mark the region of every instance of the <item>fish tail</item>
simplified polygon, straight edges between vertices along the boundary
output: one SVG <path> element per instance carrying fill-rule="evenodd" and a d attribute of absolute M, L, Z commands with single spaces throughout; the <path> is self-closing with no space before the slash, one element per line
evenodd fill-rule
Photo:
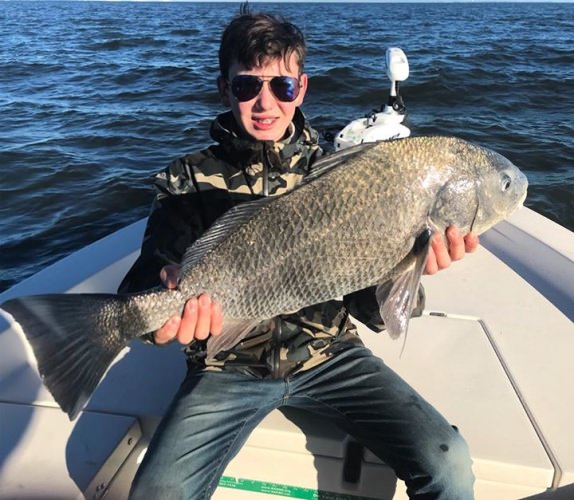
<path fill-rule="evenodd" d="M 129 340 L 121 333 L 122 303 L 119 296 L 108 294 L 54 294 L 32 296 L 13 299 L 2 304 L 1 308 L 10 313 L 20 325 L 35 354 L 39 371 L 44 383 L 62 409 L 73 420 L 87 401 L 112 362 Z"/>

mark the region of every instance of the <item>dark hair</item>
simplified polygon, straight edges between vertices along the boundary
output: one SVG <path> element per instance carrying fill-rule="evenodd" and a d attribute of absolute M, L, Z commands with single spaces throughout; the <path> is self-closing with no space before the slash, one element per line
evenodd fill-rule
<path fill-rule="evenodd" d="M 307 49 L 303 33 L 298 27 L 281 17 L 266 13 L 250 13 L 247 4 L 243 4 L 238 15 L 226 26 L 221 39 L 219 53 L 219 63 L 221 76 L 227 78 L 231 64 L 236 61 L 243 65 L 248 69 L 265 64 L 268 60 L 283 59 L 289 70 L 288 63 L 292 53 L 296 53 L 300 69 L 302 70 Z"/>

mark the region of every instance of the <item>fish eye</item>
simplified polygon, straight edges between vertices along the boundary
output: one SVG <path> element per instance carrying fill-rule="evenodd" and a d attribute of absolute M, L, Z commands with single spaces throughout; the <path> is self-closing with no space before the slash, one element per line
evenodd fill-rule
<path fill-rule="evenodd" d="M 501 187 L 502 191 L 507 191 L 510 187 L 512 183 L 512 182 L 511 178 L 507 175 L 504 175 L 501 180 Z"/>

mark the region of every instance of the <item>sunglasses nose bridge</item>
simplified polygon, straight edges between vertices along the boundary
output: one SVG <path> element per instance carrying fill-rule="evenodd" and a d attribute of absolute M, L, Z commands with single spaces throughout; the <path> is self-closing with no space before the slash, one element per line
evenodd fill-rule
<path fill-rule="evenodd" d="M 256 87 L 255 85 L 254 91 L 256 88 L 257 92 L 254 98 L 260 101 L 266 102 L 271 99 L 272 100 L 278 99 L 278 98 L 274 90 L 273 90 L 271 82 L 273 81 L 275 77 L 258 77 Z"/>
<path fill-rule="evenodd" d="M 261 100 L 265 100 L 270 98 L 274 100 L 278 98 L 273 89 L 271 85 L 272 78 L 267 77 L 265 78 L 261 78 L 261 87 L 258 93 L 257 98 Z"/>

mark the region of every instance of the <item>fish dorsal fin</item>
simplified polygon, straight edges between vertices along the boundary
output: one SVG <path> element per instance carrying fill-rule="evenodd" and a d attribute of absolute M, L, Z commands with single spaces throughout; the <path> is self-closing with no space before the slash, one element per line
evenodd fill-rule
<path fill-rule="evenodd" d="M 272 202 L 276 197 L 265 197 L 256 200 L 240 204 L 232 208 L 218 219 L 192 246 L 187 249 L 182 259 L 182 273 L 192 268 L 212 249 L 216 247 L 229 234 L 248 221 L 265 205 Z M 339 152 L 324 156 L 314 163 L 309 174 L 291 191 L 279 196 L 288 196 L 292 192 L 332 170 L 339 165 L 365 150 L 373 147 L 376 143 L 366 143 L 351 147 Z"/>
<path fill-rule="evenodd" d="M 340 151 L 326 155 L 318 160 L 312 165 L 310 173 L 304 178 L 301 185 L 303 185 L 314 180 L 337 167 L 342 163 L 347 161 L 357 155 L 375 146 L 377 143 L 364 143 L 350 147 Z"/>
<path fill-rule="evenodd" d="M 267 197 L 243 203 L 234 207 L 229 210 L 216 220 L 210 228 L 186 250 L 181 263 L 183 273 L 194 267 L 210 250 L 218 246 L 226 237 L 248 221 L 264 206 L 273 201 L 273 197 Z"/>

